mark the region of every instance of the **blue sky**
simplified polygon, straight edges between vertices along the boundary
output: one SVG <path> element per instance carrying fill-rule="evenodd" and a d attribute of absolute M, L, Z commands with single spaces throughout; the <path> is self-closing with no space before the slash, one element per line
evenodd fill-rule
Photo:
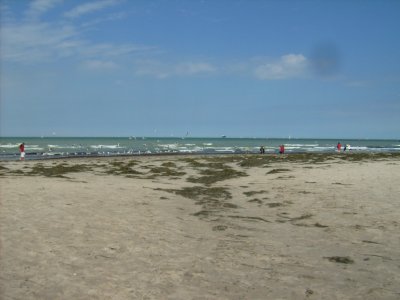
<path fill-rule="evenodd" d="M 3 136 L 181 136 L 188 132 L 192 136 L 277 137 L 366 138 L 400 138 L 400 1 L 393 0 L 371 1 L 340 1 L 186 0 L 143 1 L 135 0 L 103 0 L 93 1 L 59 0 L 13 1 L 1 0 L 1 27 L 0 31 L 1 71 L 0 131 Z"/>

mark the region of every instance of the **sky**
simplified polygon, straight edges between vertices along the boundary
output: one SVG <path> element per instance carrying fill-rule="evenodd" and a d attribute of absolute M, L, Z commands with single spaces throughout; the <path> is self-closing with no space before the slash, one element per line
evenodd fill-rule
<path fill-rule="evenodd" d="M 156 136 L 231 137 L 361 138 L 400 139 L 400 0 L 370 1 L 366 0 L 308 1 L 270 0 L 32 0 L 0 0 L 0 136 Z"/>

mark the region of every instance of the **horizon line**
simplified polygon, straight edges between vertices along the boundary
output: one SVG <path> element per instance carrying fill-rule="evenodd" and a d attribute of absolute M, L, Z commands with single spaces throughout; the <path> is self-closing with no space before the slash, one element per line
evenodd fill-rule
<path fill-rule="evenodd" d="M 343 138 L 333 137 L 294 137 L 290 136 L 286 137 L 278 137 L 242 136 L 150 136 L 127 136 L 123 135 L 119 136 L 103 136 L 99 135 L 91 136 L 72 136 L 66 135 L 34 136 L 23 136 L 17 135 L 13 136 L 9 136 L 0 136 L 0 138 L 44 138 L 117 138 L 136 139 L 144 139 L 148 138 L 155 139 L 159 138 L 162 139 L 191 139 L 189 138 L 198 139 L 260 139 L 271 139 L 294 140 L 303 140 L 307 139 L 326 140 L 385 140 L 400 140 L 400 138 L 374 138 L 376 137 L 369 138 L 341 137 Z"/>

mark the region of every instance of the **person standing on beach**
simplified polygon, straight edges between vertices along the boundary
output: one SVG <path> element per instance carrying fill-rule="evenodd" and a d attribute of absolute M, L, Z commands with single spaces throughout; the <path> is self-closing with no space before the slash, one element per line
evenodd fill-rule
<path fill-rule="evenodd" d="M 285 150 L 285 148 L 283 144 L 279 146 L 281 147 L 280 148 L 279 152 L 280 154 L 284 154 Z"/>
<path fill-rule="evenodd" d="M 338 142 L 337 147 L 337 151 L 340 152 L 341 150 L 341 144 L 342 143 Z"/>
<path fill-rule="evenodd" d="M 265 150 L 264 146 L 261 146 L 260 149 L 260 154 L 265 154 Z"/>
<path fill-rule="evenodd" d="M 21 161 L 25 160 L 25 145 L 23 142 L 22 145 L 21 143 L 19 147 L 20 155 L 20 159 Z"/>

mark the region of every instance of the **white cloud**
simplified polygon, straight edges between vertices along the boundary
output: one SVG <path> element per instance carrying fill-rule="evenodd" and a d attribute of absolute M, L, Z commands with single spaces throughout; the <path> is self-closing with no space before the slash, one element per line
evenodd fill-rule
<path fill-rule="evenodd" d="M 72 18 L 76 18 L 81 16 L 85 14 L 91 13 L 117 4 L 121 1 L 117 0 L 101 0 L 103 1 L 91 2 L 83 4 L 82 4 L 69 11 L 64 14 L 65 17 Z"/>
<path fill-rule="evenodd" d="M 218 70 L 214 65 L 204 62 L 183 62 L 174 64 L 162 63 L 157 61 L 151 60 L 144 60 L 136 63 L 136 69 L 135 74 L 138 76 L 147 76 L 154 77 L 160 79 L 176 76 L 189 76 L 208 73 L 212 73 Z"/>
<path fill-rule="evenodd" d="M 112 61 L 91 60 L 90 60 L 83 62 L 83 67 L 90 70 L 113 70 L 118 68 L 118 65 Z"/>
<path fill-rule="evenodd" d="M 77 33 L 74 28 L 65 26 L 59 28 L 51 26 L 45 23 L 33 22 L 18 24 L 5 24 L 2 29 L 1 58 L 6 61 L 21 62 L 29 62 L 48 61 L 60 56 L 62 51 L 59 47 L 65 43 L 72 43 L 73 40 L 76 45 L 77 43 Z"/>
<path fill-rule="evenodd" d="M 128 44 L 121 44 L 119 45 L 103 43 L 104 44 L 87 44 L 79 49 L 80 54 L 84 56 L 95 57 L 116 57 L 121 56 L 128 55 L 134 52 L 150 50 L 154 48 L 150 47 Z"/>
<path fill-rule="evenodd" d="M 28 17 L 38 17 L 54 7 L 56 5 L 62 2 L 64 0 L 36 0 L 31 2 L 30 6 L 26 13 Z"/>
<path fill-rule="evenodd" d="M 216 71 L 216 67 L 208 63 L 200 62 L 184 62 L 186 63 L 181 63 L 175 66 L 175 73 L 181 75 L 192 75 L 202 73 L 207 73 L 214 72 Z"/>
<path fill-rule="evenodd" d="M 106 43 L 95 43 L 83 38 L 82 26 L 77 25 L 70 22 L 61 21 L 53 22 L 44 22 L 37 18 L 16 20 L 11 19 L 3 20 L 1 31 L 1 38 L 0 51 L 1 59 L 6 62 L 27 63 L 53 62 L 61 58 L 73 58 L 78 61 L 85 60 L 110 60 L 109 57 L 115 57 L 119 56 L 121 59 L 134 53 L 148 51 L 152 51 L 155 47 L 150 47 L 128 43 L 124 44 Z M 52 8 L 61 1 L 55 0 L 38 0 L 31 3 L 24 14 L 38 17 L 43 13 Z M 3 5 L 2 11 L 7 11 L 8 8 Z M 105 5 L 104 1 L 96 3 L 102 3 Z M 115 17 L 119 16 L 114 14 Z"/>
<path fill-rule="evenodd" d="M 301 77 L 305 75 L 307 71 L 308 67 L 308 59 L 301 54 L 288 54 L 282 56 L 278 61 L 267 63 L 262 64 L 256 67 L 254 71 L 254 75 L 259 79 L 266 80 L 278 80 Z"/>

